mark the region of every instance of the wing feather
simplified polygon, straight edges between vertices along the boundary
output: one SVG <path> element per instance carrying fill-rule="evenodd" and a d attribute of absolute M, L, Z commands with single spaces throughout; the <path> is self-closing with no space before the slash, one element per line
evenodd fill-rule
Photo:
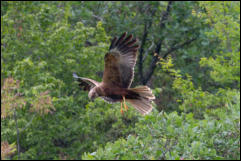
<path fill-rule="evenodd" d="M 89 91 L 96 86 L 98 86 L 100 83 L 94 80 L 87 78 L 82 77 L 78 77 L 76 73 L 73 73 L 73 77 L 78 81 L 80 88 L 86 91 Z"/>
<path fill-rule="evenodd" d="M 117 40 L 116 36 L 112 41 L 112 42 L 110 46 L 110 50 L 105 56 L 105 68 L 103 78 L 103 82 L 106 84 L 114 85 L 123 88 L 129 88 L 131 84 L 134 77 L 134 67 L 136 63 L 137 55 L 137 51 L 139 47 L 140 46 L 136 44 L 137 40 L 136 39 L 132 39 L 133 37 L 134 36 L 130 35 L 126 37 L 127 33 L 125 32 L 126 33 L 122 34 L 118 40 Z"/>

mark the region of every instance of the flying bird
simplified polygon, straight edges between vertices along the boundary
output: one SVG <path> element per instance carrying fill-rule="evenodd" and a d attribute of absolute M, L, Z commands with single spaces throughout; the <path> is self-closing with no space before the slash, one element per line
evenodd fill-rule
<path fill-rule="evenodd" d="M 86 91 L 89 91 L 88 95 L 89 99 L 93 100 L 98 97 L 102 98 L 109 103 L 121 102 L 121 112 L 123 115 L 123 105 L 126 111 L 128 107 L 125 102 L 128 102 L 138 111 L 142 114 L 145 115 L 151 112 L 152 108 L 151 102 L 155 99 L 155 97 L 149 87 L 145 86 L 140 86 L 133 88 L 129 88 L 132 82 L 134 77 L 134 67 L 136 63 L 137 57 L 137 51 L 139 47 L 137 40 L 133 38 L 133 35 L 126 36 L 128 35 L 125 31 L 119 38 L 115 37 L 112 41 L 110 46 L 109 51 L 104 58 L 105 63 L 103 77 L 102 82 L 98 82 L 94 80 L 87 78 L 82 77 L 78 77 L 76 73 L 73 73 L 73 77 L 78 81 L 80 88 Z"/>

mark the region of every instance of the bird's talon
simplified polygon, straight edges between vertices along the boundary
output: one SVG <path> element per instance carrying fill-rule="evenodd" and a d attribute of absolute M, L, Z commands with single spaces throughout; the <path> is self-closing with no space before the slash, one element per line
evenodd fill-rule
<path fill-rule="evenodd" d="M 127 112 L 128 108 L 128 107 L 125 103 L 125 109 Z"/>
<path fill-rule="evenodd" d="M 121 103 L 121 113 L 123 116 L 124 112 L 122 106 L 122 101 Z"/>
<path fill-rule="evenodd" d="M 124 102 L 124 106 L 126 111 L 128 110 L 128 107 L 125 102 L 125 98 L 126 97 L 122 96 Z"/>

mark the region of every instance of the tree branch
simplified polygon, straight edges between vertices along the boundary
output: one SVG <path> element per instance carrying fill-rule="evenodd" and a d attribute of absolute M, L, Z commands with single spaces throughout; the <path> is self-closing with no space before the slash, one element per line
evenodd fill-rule
<path fill-rule="evenodd" d="M 139 54 L 139 61 L 138 65 L 139 69 L 139 73 L 141 82 L 145 81 L 144 80 L 143 73 L 143 60 L 144 46 L 146 42 L 147 34 L 148 36 L 147 25 L 147 21 L 145 24 L 142 40 L 141 42 L 141 46 Z"/>
<path fill-rule="evenodd" d="M 159 59 L 159 54 L 155 54 L 153 57 L 153 59 L 150 67 L 150 71 L 147 76 L 146 78 L 148 78 L 143 82 L 147 83 L 150 79 L 153 74 L 156 67 L 156 65 Z M 172 52 L 184 47 L 184 46 L 188 45 L 192 42 L 198 38 L 194 38 L 190 40 L 188 40 L 185 42 L 181 44 L 171 48 L 164 54 L 163 53 L 163 57 L 161 58 L 165 59 L 171 52 L 172 54 Z"/>
<path fill-rule="evenodd" d="M 160 28 L 163 29 L 161 28 L 165 27 L 165 22 L 167 19 L 170 13 L 171 7 L 171 6 L 173 3 L 173 1 L 169 1 L 167 7 L 166 11 L 164 12 L 162 18 L 160 22 Z"/>
<path fill-rule="evenodd" d="M 165 59 L 171 52 L 172 52 L 185 46 L 189 44 L 198 38 L 194 38 L 190 40 L 188 40 L 185 42 L 176 46 L 171 48 L 164 54 L 163 53 L 163 57 L 161 57 Z"/>
<path fill-rule="evenodd" d="M 152 25 L 152 19 L 148 22 L 149 21 L 145 21 L 145 23 L 143 35 L 141 43 L 141 46 L 139 54 L 139 60 L 138 67 L 139 71 L 140 79 L 142 83 L 144 82 L 143 69 L 143 62 L 144 62 L 143 58 L 144 48 L 148 34 L 148 28 L 149 30 Z M 153 17 L 155 14 L 156 10 L 154 10 L 152 11 L 150 16 Z"/>
<path fill-rule="evenodd" d="M 163 40 L 162 38 L 158 43 L 155 50 L 156 55 L 153 56 L 152 61 L 152 62 L 149 68 L 149 72 L 147 74 L 145 78 L 143 78 L 142 83 L 144 85 L 148 82 L 153 73 L 155 68 L 156 68 L 156 63 L 158 60 L 158 55 L 160 54 L 162 42 Z M 165 26 L 165 23 L 168 18 L 169 15 L 171 10 L 171 6 L 173 3 L 173 1 L 169 1 L 165 12 L 164 12 L 160 22 L 160 27 L 162 30 Z"/>
<path fill-rule="evenodd" d="M 14 108 L 14 118 L 16 126 L 17 136 L 17 146 L 18 156 L 18 160 L 20 160 L 20 147 L 19 136 L 19 132 L 17 118 L 16 112 L 16 108 Z"/>
<path fill-rule="evenodd" d="M 20 133 L 25 130 L 28 126 L 30 126 L 32 122 L 36 115 L 37 114 L 34 114 L 31 119 L 24 128 L 20 130 Z"/>

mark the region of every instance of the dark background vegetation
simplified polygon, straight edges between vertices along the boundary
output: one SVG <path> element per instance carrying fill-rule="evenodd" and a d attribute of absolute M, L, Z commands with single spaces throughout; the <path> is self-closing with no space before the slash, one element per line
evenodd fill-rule
<path fill-rule="evenodd" d="M 11 2 L 3 1 L 1 6 L 1 159 L 240 159 L 240 2 L 124 2 Z M 93 102 L 89 101 L 86 92 L 79 90 L 72 77 L 73 71 L 81 76 L 101 81 L 104 65 L 104 55 L 108 50 L 112 37 L 121 35 L 124 31 L 138 38 L 140 46 L 138 58 L 135 69 L 135 76 L 132 87 L 143 84 L 151 87 L 156 97 L 153 111 L 148 116 L 141 116 L 132 108 L 122 116 L 120 112 L 120 104 L 108 104 L 99 98 Z"/>

